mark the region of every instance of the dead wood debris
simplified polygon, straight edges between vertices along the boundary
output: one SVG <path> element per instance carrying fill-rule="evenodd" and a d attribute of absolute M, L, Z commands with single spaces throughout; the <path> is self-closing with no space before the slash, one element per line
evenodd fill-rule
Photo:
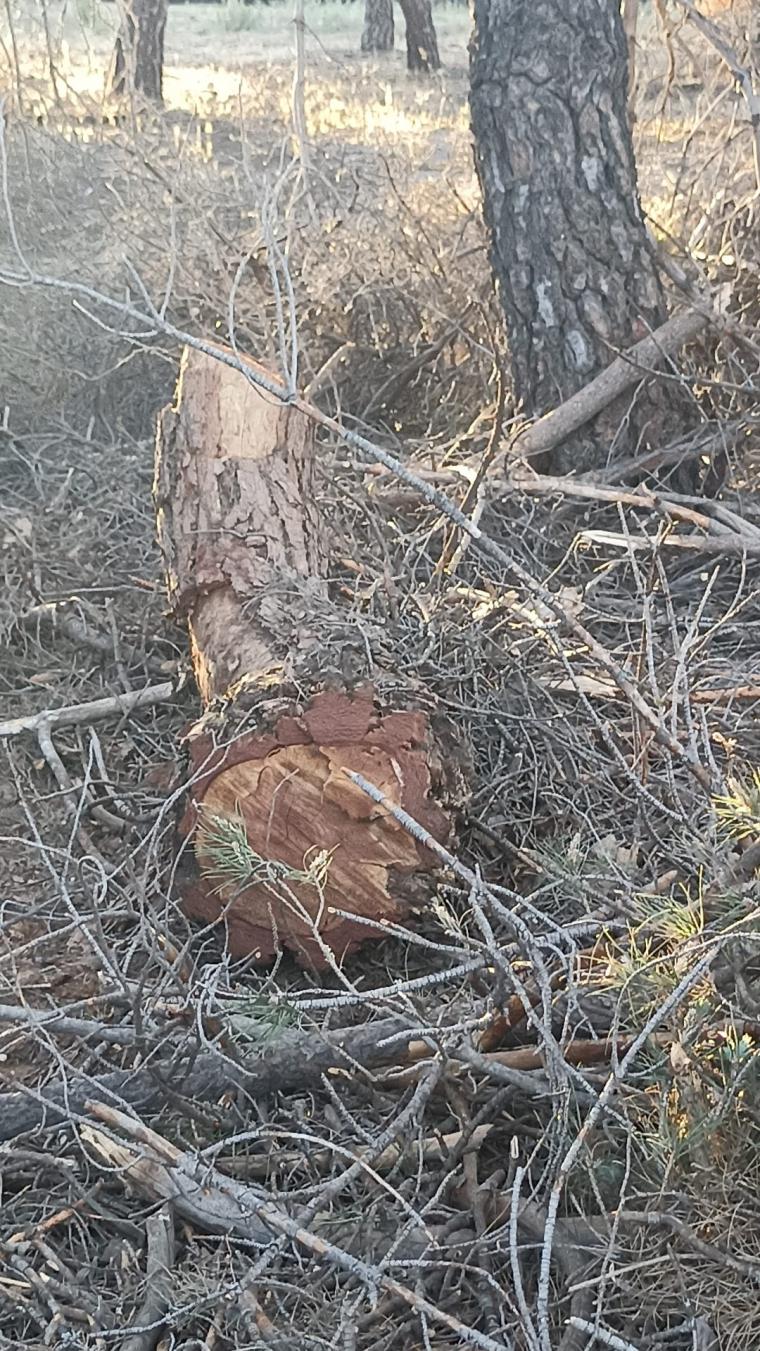
<path fill-rule="evenodd" d="M 0 793 L 5 861 L 0 940 L 3 1215 L 0 1335 L 9 1346 L 176 1344 L 193 1351 L 263 1343 L 274 1347 L 547 1346 L 693 1349 L 717 1317 L 725 1344 L 752 1348 L 756 1340 L 758 1097 L 757 855 L 752 770 L 760 763 L 758 541 L 752 243 L 740 237 L 741 203 L 725 199 L 696 239 L 709 261 L 736 255 L 735 291 L 684 289 L 707 361 L 685 358 L 663 369 L 693 392 L 705 420 L 694 434 L 579 481 L 538 479 L 516 463 L 505 486 L 493 448 L 515 422 L 507 394 L 491 389 L 494 356 L 476 215 L 460 210 L 448 235 L 438 202 L 416 206 L 414 178 L 394 198 L 407 226 L 390 239 L 409 276 L 358 275 L 356 220 L 378 266 L 368 199 L 385 249 L 390 227 L 374 169 L 343 151 L 359 197 L 329 233 L 337 254 L 307 261 L 335 290 L 327 307 L 298 257 L 300 221 L 294 221 L 292 264 L 305 307 L 299 354 L 309 401 L 320 395 L 320 496 L 335 539 L 329 574 L 340 604 L 326 603 L 317 618 L 326 643 L 353 668 L 410 673 L 434 690 L 449 716 L 466 724 L 476 750 L 476 787 L 458 854 L 446 857 L 432 906 L 389 928 L 376 955 L 349 959 L 327 975 L 295 971 L 282 953 L 267 972 L 231 960 L 216 931 L 189 926 L 178 910 L 170 844 L 184 771 L 175 749 L 197 706 L 178 674 L 185 640 L 166 623 L 152 538 L 148 448 L 73 436 L 0 438 L 14 493 L 5 538 L 10 675 L 2 733 L 18 804 Z M 223 231 L 208 219 L 215 250 L 196 312 L 177 316 L 178 330 L 211 331 L 238 258 L 233 209 Z M 249 292 L 239 295 L 246 350 L 261 352 L 276 326 L 266 267 L 256 258 Z M 697 467 L 716 495 L 684 496 L 668 476 L 679 461 Z M 555 1221 L 548 1208 L 562 1162 L 579 1140 Z M 377 417 L 377 431 L 358 439 L 337 412 Z M 426 273 L 420 217 L 443 241 Z M 717 788 L 745 832 L 732 837 L 712 798 Z M 165 148 L 138 144 L 129 165 L 160 161 Z M 178 214 L 203 195 L 171 187 Z M 637 381 L 628 353 L 616 370 Z"/>

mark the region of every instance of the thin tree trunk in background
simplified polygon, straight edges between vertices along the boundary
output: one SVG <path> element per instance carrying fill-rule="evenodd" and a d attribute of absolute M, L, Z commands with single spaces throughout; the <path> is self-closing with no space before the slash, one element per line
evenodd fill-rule
<path fill-rule="evenodd" d="M 308 151 L 305 100 L 305 83 L 306 61 L 304 0 L 295 0 L 294 11 L 295 43 L 295 66 L 292 101 L 292 113 L 296 151 L 300 162 L 301 172 L 304 176 L 308 169 L 309 156 Z"/>
<path fill-rule="evenodd" d="M 628 77 L 625 33 L 617 5 L 607 0 L 474 0 L 474 27 L 471 45 L 471 113 L 476 159 L 493 266 L 506 322 L 515 397 L 528 417 L 544 415 L 588 383 L 623 350 L 659 326 L 667 316 L 663 294 L 641 214 L 628 113 Z M 587 469 L 633 452 L 664 433 L 671 393 L 663 401 L 651 390 L 639 391 L 631 407 L 627 398 L 535 464 L 551 473 Z"/>
<path fill-rule="evenodd" d="M 157 102 L 162 102 L 163 88 L 164 40 L 169 0 L 118 0 L 120 28 L 115 47 L 111 85 L 112 93 L 119 95 L 135 93 Z"/>
<path fill-rule="evenodd" d="M 431 0 L 399 0 L 400 7 L 404 16 L 406 28 L 407 68 L 415 72 L 429 72 L 438 70 L 441 65 L 435 29 L 432 15 Z"/>
<path fill-rule="evenodd" d="M 12 67 L 17 109 L 19 115 L 23 115 L 24 109 L 24 103 L 22 87 L 20 61 L 12 11 L 10 5 L 10 0 L 5 0 L 5 11 L 12 52 Z"/>
<path fill-rule="evenodd" d="M 50 28 L 48 10 L 46 0 L 40 0 L 49 70 L 55 101 L 60 107 L 62 102 L 58 85 L 55 53 Z"/>
<path fill-rule="evenodd" d="M 365 0 L 364 23 L 361 39 L 361 52 L 376 52 L 393 50 L 394 44 L 394 20 L 392 0 Z"/>

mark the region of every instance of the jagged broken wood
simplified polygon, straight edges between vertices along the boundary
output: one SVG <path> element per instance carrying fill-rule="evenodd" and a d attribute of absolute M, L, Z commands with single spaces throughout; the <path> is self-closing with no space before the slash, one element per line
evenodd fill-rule
<path fill-rule="evenodd" d="M 94 1123 L 83 1126 L 82 1136 L 110 1170 L 122 1170 L 128 1183 L 150 1199 L 158 1197 L 171 1201 L 179 1214 L 203 1231 L 235 1235 L 257 1245 L 268 1246 L 279 1235 L 284 1235 L 313 1257 L 359 1280 L 374 1298 L 378 1288 L 400 1300 L 436 1325 L 444 1327 L 462 1342 L 489 1351 L 504 1351 L 504 1344 L 476 1330 L 386 1273 L 302 1226 L 271 1200 L 267 1193 L 224 1175 L 194 1154 L 185 1153 L 142 1122 L 121 1111 L 98 1104 L 90 1104 L 91 1115 L 108 1128 L 108 1134 Z"/>
<path fill-rule="evenodd" d="M 240 371 L 190 347 L 183 354 L 175 404 L 160 418 L 156 458 L 155 500 L 169 599 L 176 616 L 187 623 L 193 667 L 207 713 L 186 737 L 193 781 L 178 831 L 185 846 L 178 876 L 186 914 L 222 926 L 232 954 L 266 960 L 287 947 L 299 960 L 322 966 L 338 960 L 365 939 L 382 936 L 384 923 L 401 921 L 428 893 L 436 859 L 350 781 L 348 771 L 361 771 L 443 842 L 451 836 L 451 811 L 461 787 L 464 758 L 456 753 L 457 739 L 432 698 L 408 681 L 366 679 L 353 644 L 329 636 L 339 630 L 327 591 L 327 549 L 316 505 L 313 425 L 298 407 L 272 399 L 259 385 L 264 369 L 252 362 Z"/>

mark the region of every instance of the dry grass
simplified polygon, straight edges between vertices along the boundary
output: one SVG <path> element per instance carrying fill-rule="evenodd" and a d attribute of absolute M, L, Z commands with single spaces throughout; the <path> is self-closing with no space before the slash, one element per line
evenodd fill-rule
<path fill-rule="evenodd" d="M 184 1148 L 221 1151 L 229 1175 L 257 1175 L 322 1237 L 390 1272 L 485 1337 L 530 1346 L 515 1292 L 518 1275 L 531 1318 L 539 1301 L 538 1245 L 559 1166 L 607 1075 L 609 1054 L 579 1076 L 551 1061 L 552 1044 L 652 1034 L 567 1175 L 555 1244 L 549 1317 L 555 1346 L 571 1308 L 638 1347 L 694 1348 L 701 1325 L 716 1327 L 722 1348 L 749 1350 L 757 1342 L 758 883 L 726 825 L 736 819 L 648 738 L 626 704 L 586 683 L 597 674 L 586 651 L 559 646 L 544 614 L 470 550 L 453 577 L 436 571 L 446 531 L 439 514 L 325 440 L 320 504 L 334 532 L 334 602 L 325 618 L 326 639 L 357 635 L 378 666 L 424 681 L 472 736 L 478 777 L 459 852 L 482 870 L 482 892 L 445 878 L 434 913 L 345 964 L 346 1002 L 335 1007 L 337 984 L 280 964 L 273 975 L 230 962 L 216 934 L 191 932 L 173 904 L 171 848 L 178 736 L 197 708 L 192 690 L 123 724 L 55 732 L 55 747 L 73 786 L 65 795 L 36 742 L 9 745 L 0 796 L 4 860 L 0 1001 L 93 1018 L 100 1037 L 11 1027 L 2 1034 L 3 1077 L 22 1084 L 129 1070 L 171 1050 L 180 1066 L 224 1036 L 225 1054 L 288 1054 L 293 1040 L 372 1014 L 402 1016 L 446 1049 L 429 1087 L 417 1071 L 354 1073 L 256 1101 L 171 1103 L 150 1121 Z M 355 55 L 358 18 L 353 6 L 315 6 L 307 105 L 314 154 L 308 196 L 286 180 L 273 228 L 262 216 L 289 156 L 290 30 L 281 10 L 256 12 L 257 27 L 232 31 L 206 7 L 171 10 L 166 114 L 121 109 L 122 121 L 100 119 L 108 16 L 68 9 L 56 67 L 65 95 L 57 106 L 35 28 L 19 20 L 26 114 L 9 119 L 10 193 L 20 237 L 38 269 L 118 295 L 141 282 L 159 303 L 169 280 L 169 317 L 195 334 L 226 334 L 228 293 L 244 256 L 235 302 L 236 336 L 247 351 L 277 359 L 269 258 L 272 227 L 286 246 L 298 306 L 301 385 L 316 385 L 316 399 L 461 495 L 459 474 L 477 463 L 490 431 L 498 329 L 467 138 L 464 19 L 454 7 L 442 15 L 447 73 L 422 87 L 406 79 L 400 56 L 365 67 Z M 0 361 L 8 411 L 0 442 L 4 506 L 3 682 L 7 715 L 77 702 L 166 677 L 186 662 L 184 637 L 165 620 L 150 501 L 152 414 L 170 395 L 178 355 L 169 339 L 104 332 L 63 293 L 6 289 Z M 640 508 L 534 497 L 527 488 L 492 497 L 482 524 L 515 558 L 562 593 L 716 773 L 748 781 L 760 758 L 756 701 L 701 694 L 759 682 L 758 557 L 709 556 L 668 547 L 679 524 Z M 128 1325 L 143 1292 L 145 1208 L 72 1132 L 48 1128 L 8 1147 L 2 1233 L 10 1277 L 0 1280 L 0 1334 L 8 1346 L 109 1344 Z M 757 328 L 757 246 L 751 228 L 749 135 L 720 68 L 705 57 L 702 89 L 665 88 L 666 57 L 651 33 L 638 127 L 643 193 L 653 221 L 678 257 L 680 240 L 724 293 L 751 343 Z M 398 1347 L 458 1342 L 385 1295 L 373 1307 L 360 1284 L 286 1246 L 252 1284 L 256 1252 L 185 1227 L 172 1273 L 170 1327 L 178 1345 Z M 756 372 L 751 349 L 726 339 L 685 356 L 704 436 L 725 437 L 728 481 L 717 504 L 758 530 Z M 457 1060 L 462 1039 L 544 971 L 555 980 L 539 1013 L 506 1038 L 543 1047 L 537 1097 L 501 1080 L 496 1062 Z M 334 1181 L 362 1149 L 379 1153 L 395 1122 L 407 1152 L 380 1181 L 366 1166 Z M 464 1164 L 461 1148 L 431 1158 L 431 1140 L 486 1124 L 491 1128 Z M 646 554 L 583 537 L 587 528 L 651 536 Z M 504 1202 L 531 1199 L 515 1233 Z M 674 1215 L 682 1228 L 647 1223 L 644 1210 Z M 61 601 L 57 627 L 30 609 Z M 461 974 L 462 957 L 482 956 L 483 971 Z"/>

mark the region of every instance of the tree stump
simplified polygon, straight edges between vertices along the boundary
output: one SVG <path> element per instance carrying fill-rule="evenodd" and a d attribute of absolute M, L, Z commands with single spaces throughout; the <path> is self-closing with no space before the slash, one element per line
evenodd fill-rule
<path fill-rule="evenodd" d="M 330 599 L 327 577 L 328 541 L 315 504 L 314 431 L 303 413 L 262 393 L 244 374 L 195 349 L 184 351 L 175 401 L 159 418 L 154 498 L 170 603 L 176 617 L 187 623 L 193 667 L 206 712 L 186 736 L 192 781 L 179 825 L 178 885 L 186 915 L 223 927 L 230 953 L 264 961 L 287 949 L 300 961 L 317 967 L 335 963 L 365 940 L 383 936 L 429 896 L 435 877 L 436 858 L 348 776 L 356 770 L 442 843 L 451 840 L 453 812 L 465 794 L 468 758 L 464 744 L 424 687 L 362 667 L 363 644 L 345 636 L 347 621 Z"/>

